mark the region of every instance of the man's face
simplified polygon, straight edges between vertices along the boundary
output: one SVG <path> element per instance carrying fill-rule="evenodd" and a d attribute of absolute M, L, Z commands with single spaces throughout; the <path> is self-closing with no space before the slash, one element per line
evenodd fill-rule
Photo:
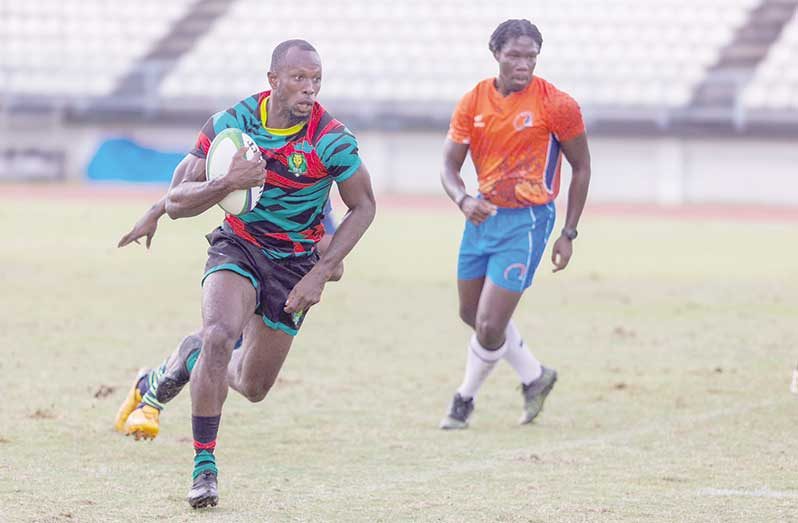
<path fill-rule="evenodd" d="M 321 86 L 321 78 L 322 72 L 320 58 L 316 52 L 294 47 L 288 50 L 282 63 L 277 70 L 269 73 L 269 79 L 272 89 L 272 95 L 279 104 L 280 108 L 288 112 L 292 121 L 300 122 L 308 119 Z"/>
<path fill-rule="evenodd" d="M 512 92 L 521 91 L 528 85 L 532 78 L 538 55 L 541 47 L 531 37 L 525 36 L 509 39 L 499 51 L 494 55 L 500 66 L 499 74 L 505 86 Z"/>

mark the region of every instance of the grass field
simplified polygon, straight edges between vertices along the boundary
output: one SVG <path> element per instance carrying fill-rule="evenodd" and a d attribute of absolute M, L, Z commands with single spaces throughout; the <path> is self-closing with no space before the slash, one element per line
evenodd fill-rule
<path fill-rule="evenodd" d="M 183 500 L 189 486 L 192 457 L 188 394 L 178 397 L 163 413 L 161 435 L 153 442 L 135 442 L 112 431 L 112 418 L 138 366 L 158 364 L 184 334 L 199 325 L 200 278 L 206 245 L 203 236 L 220 218 L 215 210 L 197 219 L 162 223 L 150 253 L 137 245 L 118 251 L 114 244 L 146 206 L 146 201 L 49 201 L 39 211 L 36 199 L 1 198 L 0 217 L 4 226 L 0 279 L 0 521 L 450 521 L 454 522 L 695 521 L 798 521 L 798 398 L 788 393 L 789 375 L 798 355 L 798 224 L 653 219 L 640 216 L 584 216 L 571 268 L 554 276 L 546 259 L 516 315 L 516 322 L 539 357 L 560 372 L 560 380 L 536 424 L 518 428 L 521 400 L 514 374 L 506 364 L 498 367 L 481 392 L 470 430 L 447 434 L 435 428 L 462 376 L 468 332 L 457 320 L 454 269 L 461 224 L 454 211 L 381 209 L 372 230 L 348 261 L 344 281 L 329 286 L 298 337 L 277 386 L 262 404 L 251 404 L 232 393 L 225 407 L 219 441 L 220 507 L 196 513 Z"/>

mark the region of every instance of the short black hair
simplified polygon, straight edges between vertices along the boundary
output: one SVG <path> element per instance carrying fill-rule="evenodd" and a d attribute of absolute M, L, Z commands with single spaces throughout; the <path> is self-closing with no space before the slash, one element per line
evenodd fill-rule
<path fill-rule="evenodd" d="M 302 50 L 317 52 L 313 45 L 305 40 L 299 39 L 290 39 L 282 42 L 275 47 L 272 54 L 270 67 L 270 71 L 275 71 L 283 65 L 288 51 L 293 48 L 299 48 Z"/>
<path fill-rule="evenodd" d="M 495 54 L 501 51 L 505 44 L 511 39 L 526 36 L 532 38 L 541 48 L 543 41 L 542 36 L 538 28 L 528 20 L 524 19 L 510 19 L 503 22 L 495 29 L 490 38 L 489 43 L 489 48 L 491 52 Z"/>

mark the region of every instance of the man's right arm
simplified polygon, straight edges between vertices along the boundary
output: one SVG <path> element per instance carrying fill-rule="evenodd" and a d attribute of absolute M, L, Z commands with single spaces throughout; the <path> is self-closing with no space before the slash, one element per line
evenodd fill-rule
<path fill-rule="evenodd" d="M 446 138 L 444 145 L 444 163 L 441 175 L 441 181 L 445 191 L 452 200 L 460 209 L 469 221 L 477 225 L 481 223 L 490 216 L 495 213 L 496 207 L 492 204 L 484 200 L 478 199 L 467 194 L 465 184 L 460 173 L 469 148 L 468 144 L 458 143 Z"/>
<path fill-rule="evenodd" d="M 228 173 L 224 176 L 206 181 L 205 160 L 191 154 L 187 155 L 177 168 L 170 187 L 166 196 L 165 211 L 173 219 L 195 216 L 200 214 L 219 202 L 229 193 L 236 190 L 247 189 L 263 184 L 265 180 L 265 163 L 260 155 L 250 161 L 245 158 L 248 147 L 243 147 L 235 153 Z"/>
<path fill-rule="evenodd" d="M 149 249 L 153 238 L 156 232 L 159 220 L 166 213 L 167 193 L 147 210 L 130 231 L 122 237 L 118 243 L 118 247 L 122 247 L 133 242 L 139 243 L 138 240 L 142 238 L 146 238 L 146 248 Z M 193 170 L 189 168 L 189 164 L 193 164 L 192 159 L 197 159 L 196 156 L 190 154 L 185 156 L 174 170 L 172 177 L 171 185 L 175 186 L 186 181 L 199 181 L 203 180 L 205 176 L 204 169 L 200 170 L 195 167 Z"/>

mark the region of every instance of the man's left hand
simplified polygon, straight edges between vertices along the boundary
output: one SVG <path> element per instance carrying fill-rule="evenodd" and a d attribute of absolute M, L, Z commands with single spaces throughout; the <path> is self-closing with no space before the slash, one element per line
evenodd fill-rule
<path fill-rule="evenodd" d="M 296 312 L 305 312 L 312 306 L 319 303 L 324 286 L 326 282 L 322 275 L 311 270 L 295 286 L 289 294 L 284 307 L 285 312 L 292 314 Z"/>
<path fill-rule="evenodd" d="M 560 236 L 554 244 L 552 251 L 552 262 L 555 267 L 552 272 L 557 272 L 566 268 L 572 255 L 572 240 L 564 236 Z"/>

